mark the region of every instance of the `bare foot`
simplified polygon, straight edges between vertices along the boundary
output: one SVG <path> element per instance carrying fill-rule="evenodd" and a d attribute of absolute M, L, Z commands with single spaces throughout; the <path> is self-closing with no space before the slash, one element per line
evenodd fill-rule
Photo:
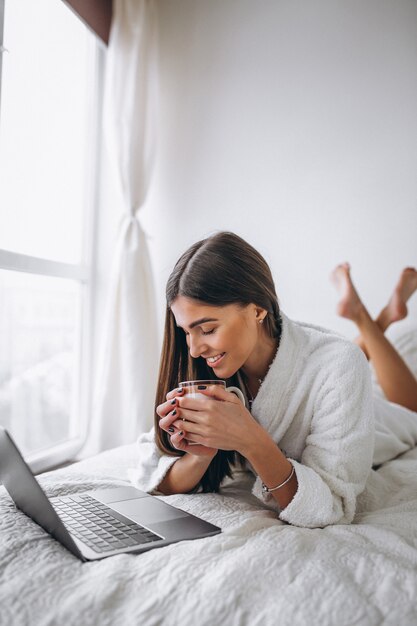
<path fill-rule="evenodd" d="M 349 263 L 343 263 L 336 266 L 330 276 L 332 281 L 339 293 L 341 298 L 337 306 L 337 311 L 338 315 L 351 320 L 356 321 L 364 309 L 364 306 L 359 297 L 354 286 L 350 276 L 350 267 Z"/>
<path fill-rule="evenodd" d="M 411 267 L 407 267 L 402 272 L 398 282 L 390 299 L 388 304 L 381 313 L 384 322 L 387 326 L 392 323 L 403 319 L 407 316 L 408 310 L 406 304 L 408 300 L 417 288 L 417 270 Z"/>

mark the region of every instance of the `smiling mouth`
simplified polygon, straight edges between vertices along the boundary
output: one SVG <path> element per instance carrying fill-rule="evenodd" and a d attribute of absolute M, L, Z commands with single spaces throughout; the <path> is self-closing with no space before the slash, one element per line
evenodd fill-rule
<path fill-rule="evenodd" d="M 226 353 L 221 353 L 213 357 L 208 357 L 206 360 L 209 365 L 212 366 L 216 364 L 222 359 L 225 354 Z"/>

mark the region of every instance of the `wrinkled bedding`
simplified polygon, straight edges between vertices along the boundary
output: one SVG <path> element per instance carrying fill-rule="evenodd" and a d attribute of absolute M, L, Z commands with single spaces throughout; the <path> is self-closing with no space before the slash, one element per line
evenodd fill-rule
<path fill-rule="evenodd" d="M 283 523 L 251 493 L 253 475 L 241 471 L 217 494 L 178 495 L 166 497 L 166 501 L 220 526 L 224 532 L 214 537 L 178 543 L 138 555 L 121 555 L 90 563 L 82 563 L 16 508 L 4 488 L 0 486 L 0 624 L 13 626 L 62 625 L 86 626 L 93 625 L 221 625 L 357 625 L 392 624 L 404 626 L 417 624 L 417 452 L 415 448 L 373 472 L 353 524 L 314 529 L 296 528 Z M 135 444 L 114 449 L 62 469 L 39 476 L 39 482 L 49 496 L 59 495 L 128 484 L 127 469 L 134 467 L 138 452 Z"/>

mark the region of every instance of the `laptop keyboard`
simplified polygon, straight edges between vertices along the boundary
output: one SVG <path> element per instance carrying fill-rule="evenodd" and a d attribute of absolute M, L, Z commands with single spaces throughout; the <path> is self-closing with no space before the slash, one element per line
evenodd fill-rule
<path fill-rule="evenodd" d="M 65 525 L 72 534 L 96 552 L 104 552 L 161 540 L 161 537 L 142 526 L 121 515 L 92 497 L 87 495 L 68 496 L 63 499 L 54 499 L 53 505 Z"/>

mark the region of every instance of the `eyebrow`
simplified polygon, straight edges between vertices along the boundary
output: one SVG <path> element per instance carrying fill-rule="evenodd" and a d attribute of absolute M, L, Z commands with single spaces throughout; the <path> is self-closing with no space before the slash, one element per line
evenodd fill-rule
<path fill-rule="evenodd" d="M 220 321 L 216 318 L 204 317 L 195 321 L 190 324 L 189 328 L 192 329 L 196 326 L 206 323 L 216 321 Z"/>

